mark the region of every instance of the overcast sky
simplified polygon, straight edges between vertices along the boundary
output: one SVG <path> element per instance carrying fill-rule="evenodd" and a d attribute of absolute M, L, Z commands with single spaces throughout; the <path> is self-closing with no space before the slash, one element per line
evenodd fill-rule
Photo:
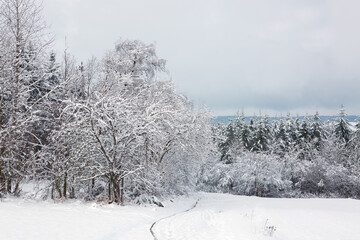
<path fill-rule="evenodd" d="M 43 0 L 45 18 L 51 29 L 56 35 L 56 50 L 61 53 L 64 48 L 64 40 L 66 35 L 70 52 L 80 60 L 85 60 L 93 55 L 100 58 L 104 52 L 113 48 L 115 42 L 120 39 L 138 39 L 148 43 L 156 43 L 158 56 L 167 60 L 167 66 L 179 92 L 186 94 L 197 104 L 205 104 L 217 115 L 232 115 L 242 111 L 247 115 L 259 114 L 280 115 L 289 112 L 293 115 L 300 114 L 314 114 L 317 109 L 321 115 L 338 113 L 341 104 L 344 104 L 348 114 L 360 114 L 360 13 L 360 1 L 356 0 L 323 0 L 282 0 L 183 0 L 179 1 L 161 0 Z"/>

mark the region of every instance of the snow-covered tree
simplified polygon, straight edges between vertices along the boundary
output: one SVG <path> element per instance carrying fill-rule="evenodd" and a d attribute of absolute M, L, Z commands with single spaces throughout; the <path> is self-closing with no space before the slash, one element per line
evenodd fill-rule
<path fill-rule="evenodd" d="M 324 140 L 324 136 L 325 134 L 320 121 L 320 117 L 318 112 L 315 113 L 313 121 L 311 124 L 310 129 L 311 127 L 311 132 L 312 144 L 314 145 L 315 149 L 320 150 L 322 146 Z"/>
<path fill-rule="evenodd" d="M 86 197 L 90 199 L 97 197 L 123 204 L 124 197 L 142 202 L 147 201 L 149 196 L 157 195 L 167 191 L 177 191 L 182 184 L 189 186 L 195 183 L 201 163 L 210 150 L 211 140 L 211 131 L 206 112 L 196 113 L 187 98 L 175 92 L 171 82 L 157 80 L 154 76 L 156 71 L 164 71 L 155 64 L 157 57 L 152 47 L 139 42 L 133 42 L 127 50 L 137 54 L 129 55 L 124 53 L 124 43 L 119 43 L 113 52 L 108 53 L 102 62 L 95 86 L 88 90 L 85 99 L 79 95 L 70 95 L 65 102 L 66 106 L 61 113 L 61 128 L 53 135 L 55 144 L 53 150 L 57 158 L 51 158 L 50 165 L 58 167 L 51 169 L 53 188 L 58 197 L 65 197 L 71 190 L 65 186 L 75 185 L 75 193 L 87 192 Z M 128 59 L 130 55 L 137 60 L 131 66 L 135 68 L 129 71 Z M 81 76 L 88 78 L 87 69 L 83 69 Z M 158 60 L 159 65 L 164 60 Z M 141 60 L 144 56 L 147 60 Z"/>
<path fill-rule="evenodd" d="M 275 152 L 277 152 L 281 155 L 282 155 L 286 152 L 289 151 L 290 143 L 291 142 L 289 134 L 286 123 L 282 117 L 278 122 L 277 124 L 277 128 L 274 129 L 275 141 L 274 140 L 275 146 Z"/>
<path fill-rule="evenodd" d="M 269 149 L 269 145 L 271 140 L 270 132 L 269 128 L 268 121 L 266 121 L 262 118 L 260 118 L 258 122 L 257 120 L 257 124 L 255 132 L 253 136 L 253 151 L 266 151 Z"/>
<path fill-rule="evenodd" d="M 339 116 L 337 119 L 337 122 L 335 126 L 335 133 L 339 141 L 343 141 L 346 143 L 350 140 L 351 136 L 351 133 L 350 126 L 347 119 L 346 120 L 346 115 L 345 111 L 344 106 L 342 106 L 340 111 Z"/>
<path fill-rule="evenodd" d="M 0 39 L 1 73 L 1 101 L 2 109 L 0 149 L 0 175 L 2 176 L 4 189 L 8 192 L 18 193 L 20 181 L 24 178 L 31 162 L 36 156 L 36 148 L 43 143 L 37 138 L 33 131 L 32 124 L 36 119 L 34 112 L 35 106 L 42 98 L 37 88 L 38 83 L 43 79 L 40 61 L 45 49 L 51 41 L 46 34 L 46 26 L 43 20 L 40 12 L 41 8 L 34 0 L 2 0 L 0 3 L 0 29 L 2 35 Z"/>

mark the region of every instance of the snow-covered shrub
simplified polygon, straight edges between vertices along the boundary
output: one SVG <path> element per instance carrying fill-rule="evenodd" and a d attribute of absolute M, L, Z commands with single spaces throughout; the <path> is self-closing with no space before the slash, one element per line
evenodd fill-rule
<path fill-rule="evenodd" d="M 202 179 L 206 189 L 210 191 L 215 191 L 226 192 L 243 195 L 253 195 L 267 197 L 279 197 L 291 187 L 291 183 L 289 179 L 284 179 L 282 174 L 284 163 L 280 161 L 276 155 L 259 154 L 250 152 L 240 157 L 239 157 L 232 163 L 226 164 L 219 162 L 208 169 L 204 171 Z"/>
<path fill-rule="evenodd" d="M 342 197 L 353 197 L 357 195 L 358 189 L 358 178 L 352 175 L 349 170 L 339 163 L 332 163 L 328 161 L 324 158 L 319 156 L 312 161 L 299 161 L 298 165 L 301 165 L 302 170 L 298 176 L 297 181 L 293 189 L 299 189 L 303 195 L 308 195 L 306 194 L 315 195 L 333 196 Z"/>
<path fill-rule="evenodd" d="M 359 191 L 359 180 L 358 176 L 351 174 L 351 172 L 341 164 L 336 165 L 330 165 L 326 170 L 324 182 L 324 193 L 328 195 L 334 195 L 340 197 L 358 197 Z"/>
<path fill-rule="evenodd" d="M 321 192 L 324 188 L 324 182 L 328 165 L 323 159 L 318 157 L 318 158 L 313 161 L 309 162 L 311 161 L 304 160 L 304 166 L 306 163 L 306 169 L 304 174 L 299 184 L 300 185 L 300 189 L 302 193 L 318 194 L 322 193 Z"/>

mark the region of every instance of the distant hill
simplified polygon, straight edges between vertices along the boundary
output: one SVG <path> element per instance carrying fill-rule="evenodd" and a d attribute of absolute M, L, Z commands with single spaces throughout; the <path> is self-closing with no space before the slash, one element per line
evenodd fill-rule
<path fill-rule="evenodd" d="M 214 124 L 219 123 L 227 124 L 230 120 L 235 119 L 238 117 L 236 116 L 218 116 L 213 118 L 213 122 Z M 336 115 L 332 116 L 320 116 L 320 121 L 334 121 L 339 117 Z M 348 115 L 346 117 L 349 122 L 355 122 L 360 116 L 354 115 Z M 270 121 L 273 121 L 281 119 L 281 118 L 286 119 L 286 117 L 269 117 Z M 301 120 L 305 118 L 305 117 L 312 118 L 314 117 L 311 115 L 307 115 L 309 116 L 299 116 L 300 121 Z M 253 116 L 246 116 L 245 119 L 245 121 L 249 122 L 251 118 L 256 118 Z M 294 119 L 296 119 L 296 117 L 291 117 Z M 255 117 L 258 118 L 258 117 L 259 116 Z"/>

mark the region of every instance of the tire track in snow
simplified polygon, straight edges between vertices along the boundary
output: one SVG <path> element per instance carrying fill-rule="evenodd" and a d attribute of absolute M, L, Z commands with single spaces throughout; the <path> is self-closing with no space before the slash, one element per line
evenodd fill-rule
<path fill-rule="evenodd" d="M 200 200 L 200 198 L 199 198 L 192 207 L 184 211 L 178 212 L 166 217 L 159 219 L 152 224 L 150 228 L 150 231 L 154 239 L 155 240 L 159 240 L 156 236 L 153 228 L 154 228 L 155 225 L 161 221 L 166 219 L 171 218 L 179 214 L 188 212 L 196 207 L 197 207 L 197 205 Z"/>

